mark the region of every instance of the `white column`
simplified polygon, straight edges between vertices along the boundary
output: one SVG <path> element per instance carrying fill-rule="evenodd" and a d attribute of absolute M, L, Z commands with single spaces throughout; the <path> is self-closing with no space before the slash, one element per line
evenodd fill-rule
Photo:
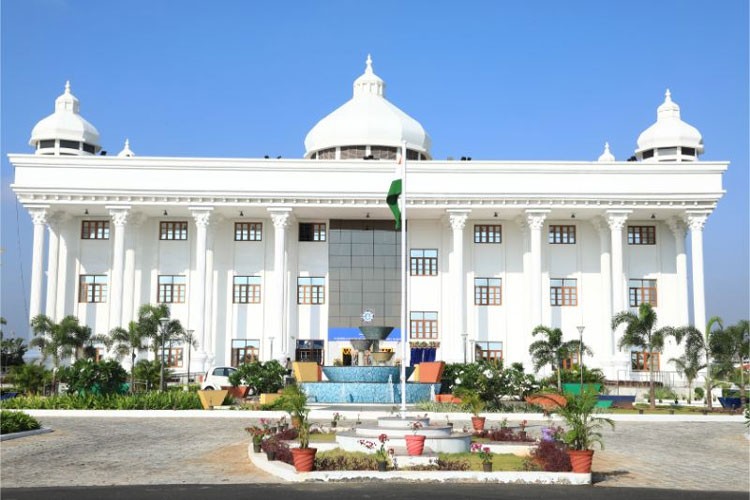
<path fill-rule="evenodd" d="M 127 226 L 128 230 L 125 233 L 125 251 L 123 275 L 123 287 L 122 296 L 123 300 L 122 315 L 122 324 L 123 328 L 127 328 L 130 321 L 135 320 L 136 313 L 141 304 L 136 304 L 135 292 L 136 252 L 139 247 L 138 242 L 140 227 L 144 220 L 143 214 L 139 213 L 131 213 Z"/>
<path fill-rule="evenodd" d="M 450 271 L 452 278 L 452 286 L 459 301 L 452 308 L 454 314 L 452 331 L 450 331 L 451 339 L 446 336 L 442 339 L 447 343 L 449 360 L 456 361 L 463 361 L 462 334 L 467 333 L 466 320 L 466 299 L 465 284 L 466 278 L 464 268 L 464 229 L 471 210 L 447 210 L 452 231 L 453 245 L 450 261 Z"/>
<path fill-rule="evenodd" d="M 702 212 L 688 212 L 686 216 L 688 225 L 690 229 L 691 239 L 692 272 L 693 288 L 693 307 L 694 319 L 693 326 L 702 332 L 705 330 L 706 322 L 704 279 L 703 252 L 703 228 L 710 212 L 700 211 Z"/>
<path fill-rule="evenodd" d="M 215 296 L 214 291 L 214 250 L 215 238 L 219 223 L 224 220 L 221 216 L 215 215 L 213 222 L 208 233 L 208 242 L 206 252 L 206 299 L 205 303 L 206 319 L 206 344 L 205 349 L 209 366 L 214 365 L 216 350 L 216 338 L 214 307 Z"/>
<path fill-rule="evenodd" d="M 207 339 L 205 323 L 206 283 L 206 262 L 207 230 L 213 208 L 209 207 L 190 208 L 196 227 L 195 257 L 196 265 L 196 282 L 192 288 L 191 295 L 195 294 L 192 298 L 191 318 L 192 328 L 196 330 L 196 336 L 199 340 L 199 347 L 197 353 L 191 361 L 195 361 L 197 371 L 204 371 L 207 357 L 205 350 Z"/>
<path fill-rule="evenodd" d="M 272 354 L 270 350 L 270 337 L 274 337 L 276 352 L 280 352 L 283 346 L 287 346 L 288 352 L 282 352 L 282 355 L 292 357 L 294 346 L 289 346 L 288 332 L 284 331 L 285 298 L 286 250 L 286 233 L 291 219 L 292 209 L 286 207 L 268 208 L 274 227 L 274 266 L 273 279 L 269 296 L 273 297 L 272 302 L 273 306 L 270 310 L 273 315 L 271 330 L 264 332 L 268 351 L 264 357 L 267 361 Z"/>
<path fill-rule="evenodd" d="M 530 314 L 531 324 L 531 328 L 534 328 L 542 323 L 542 276 L 541 235 L 543 226 L 549 210 L 526 210 L 527 223 L 530 230 L 530 248 L 531 252 L 530 271 L 530 291 L 531 295 L 530 299 L 531 309 Z"/>
<path fill-rule="evenodd" d="M 608 353 L 611 356 L 615 355 L 617 346 L 615 342 L 614 333 L 611 328 L 611 319 L 613 315 L 612 306 L 612 287 L 610 241 L 609 227 L 606 221 L 599 217 L 592 219 L 592 223 L 599 234 L 600 252 L 600 267 L 601 289 L 600 294 L 602 310 L 601 308 L 600 326 L 602 333 L 607 337 L 609 346 Z"/>
<path fill-rule="evenodd" d="M 30 207 L 29 211 L 32 218 L 33 226 L 33 245 L 32 258 L 31 291 L 29 309 L 30 319 L 42 313 L 42 297 L 43 275 L 44 271 L 43 262 L 45 239 L 45 226 L 47 222 L 47 206 L 43 207 Z"/>
<path fill-rule="evenodd" d="M 613 315 L 628 309 L 628 304 L 626 300 L 623 261 L 623 228 L 631 211 L 607 211 L 607 221 L 610 229 L 611 241 L 611 251 L 612 267 L 611 271 L 612 281 L 612 301 Z"/>
<path fill-rule="evenodd" d="M 109 330 L 118 327 L 123 326 L 122 321 L 123 285 L 125 242 L 125 231 L 130 207 L 106 207 L 109 211 L 114 226 L 113 239 L 113 255 L 109 287 L 110 291 L 109 296 Z"/>
<path fill-rule="evenodd" d="M 687 271 L 687 260 L 685 247 L 686 227 L 684 222 L 679 217 L 673 217 L 667 221 L 675 239 L 676 257 L 675 257 L 677 284 L 678 306 L 678 326 L 684 326 L 689 324 L 689 307 Z"/>
<path fill-rule="evenodd" d="M 57 322 L 56 308 L 58 289 L 58 271 L 59 255 L 60 227 L 65 219 L 65 214 L 61 212 L 56 212 L 48 218 L 49 243 L 48 248 L 47 281 L 47 288 L 45 314 Z"/>

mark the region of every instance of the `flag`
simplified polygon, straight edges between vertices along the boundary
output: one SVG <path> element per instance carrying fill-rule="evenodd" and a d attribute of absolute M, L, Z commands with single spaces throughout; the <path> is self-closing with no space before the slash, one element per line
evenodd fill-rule
<path fill-rule="evenodd" d="M 387 204 L 392 212 L 395 219 L 395 229 L 399 230 L 401 226 L 401 212 L 399 206 L 399 198 L 402 193 L 402 179 L 394 179 L 391 184 L 386 199 Z"/>

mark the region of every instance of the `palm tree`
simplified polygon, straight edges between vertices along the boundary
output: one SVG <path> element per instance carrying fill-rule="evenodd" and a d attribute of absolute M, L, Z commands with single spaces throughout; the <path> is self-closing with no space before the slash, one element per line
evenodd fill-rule
<path fill-rule="evenodd" d="M 100 336 L 93 336 L 90 328 L 80 324 L 77 317 L 70 315 L 63 318 L 60 322 L 56 323 L 46 315 L 40 314 L 31 319 L 31 326 L 35 337 L 29 342 L 30 346 L 40 348 L 44 360 L 52 357 L 53 367 L 52 385 L 54 389 L 56 382 L 56 373 L 63 358 L 73 356 L 77 361 L 79 353 L 85 353 L 87 348 L 92 348 L 92 341 L 103 340 Z"/>
<path fill-rule="evenodd" d="M 110 331 L 110 338 L 113 345 L 113 349 L 119 359 L 129 354 L 131 359 L 131 375 L 130 392 L 133 393 L 135 386 L 135 360 L 138 354 L 138 351 L 146 347 L 145 342 L 146 339 L 137 322 L 131 320 L 126 331 L 123 327 L 116 327 Z"/>
<path fill-rule="evenodd" d="M 161 327 L 161 319 L 170 319 L 170 312 L 167 304 L 161 304 L 156 306 L 149 304 L 145 304 L 139 309 L 138 320 L 138 324 L 143 334 L 151 339 L 151 345 L 154 353 L 155 359 L 159 360 L 159 352 L 162 351 L 162 359 L 164 346 L 183 335 L 184 330 L 179 320 L 169 320 L 166 325 L 166 329 Z M 164 363 L 160 361 L 162 375 L 160 385 L 160 390 L 164 390 L 165 387 L 163 374 L 164 370 Z"/>
<path fill-rule="evenodd" d="M 718 372 L 724 374 L 733 374 L 735 364 L 739 364 L 740 374 L 740 397 L 743 402 L 745 401 L 744 363 L 750 354 L 750 323 L 746 320 L 742 320 L 735 324 L 714 333 L 710 339 L 711 343 L 710 346 L 712 353 L 718 364 Z"/>
<path fill-rule="evenodd" d="M 559 328 L 551 328 L 543 325 L 539 325 L 532 331 L 532 335 L 542 334 L 546 336 L 546 340 L 541 339 L 534 342 L 529 346 L 529 353 L 532 357 L 534 365 L 534 370 L 538 372 L 541 367 L 549 364 L 557 374 L 557 386 L 558 392 L 562 390 L 560 367 L 564 359 L 569 357 L 572 353 L 581 352 L 581 357 L 584 354 L 592 355 L 592 351 L 584 344 L 580 343 L 579 340 L 562 341 L 563 333 Z"/>
<path fill-rule="evenodd" d="M 618 343 L 619 349 L 628 348 L 636 348 L 648 354 L 649 368 L 650 408 L 655 409 L 654 358 L 653 353 L 662 352 L 665 341 L 671 335 L 679 344 L 683 337 L 701 333 L 692 327 L 683 327 L 679 328 L 669 327 L 663 327 L 654 331 L 657 321 L 657 315 L 650 303 L 643 303 L 639 306 L 638 315 L 628 311 L 623 311 L 615 315 L 612 320 L 611 326 L 614 331 L 622 324 L 627 325 L 624 332 Z"/>
<path fill-rule="evenodd" d="M 705 332 L 705 336 L 702 340 L 702 346 L 699 347 L 704 353 L 706 361 L 706 367 L 705 384 L 707 409 L 712 412 L 712 391 L 715 385 L 712 374 L 713 370 L 711 361 L 712 355 L 710 346 L 711 342 L 711 336 L 718 331 L 722 331 L 724 327 L 722 319 L 717 316 L 713 316 L 708 321 Z M 714 326 L 718 326 L 718 330 L 714 330 Z"/>
<path fill-rule="evenodd" d="M 186 347 L 187 351 L 187 383 L 189 386 L 190 380 L 190 376 L 191 350 L 198 348 L 199 344 L 193 330 L 186 330 L 180 337 L 180 339 Z"/>
<path fill-rule="evenodd" d="M 701 363 L 701 357 L 699 353 L 692 351 L 686 349 L 685 353 L 678 358 L 673 358 L 669 361 L 674 364 L 676 369 L 680 374 L 684 375 L 688 383 L 688 394 L 687 399 L 688 403 L 692 403 L 692 386 L 693 382 L 697 377 L 700 370 L 706 368 L 706 365 Z"/>

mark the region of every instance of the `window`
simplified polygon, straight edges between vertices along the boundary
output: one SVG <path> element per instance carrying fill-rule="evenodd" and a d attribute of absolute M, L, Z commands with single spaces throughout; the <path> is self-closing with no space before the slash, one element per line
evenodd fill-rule
<path fill-rule="evenodd" d="M 438 339 L 438 312 L 415 311 L 410 313 L 410 339 Z"/>
<path fill-rule="evenodd" d="M 628 226 L 628 245 L 653 245 L 656 243 L 655 230 L 655 226 Z"/>
<path fill-rule="evenodd" d="M 55 146 L 55 141 L 54 139 L 52 140 L 43 140 L 39 141 L 38 146 L 39 149 L 46 148 L 54 148 Z"/>
<path fill-rule="evenodd" d="M 475 344 L 475 361 L 480 361 L 482 360 L 496 362 L 500 362 L 503 358 L 503 342 L 477 341 Z"/>
<path fill-rule="evenodd" d="M 681 150 L 682 155 L 693 156 L 695 156 L 695 152 L 696 152 L 695 148 L 686 147 L 682 147 Z"/>
<path fill-rule="evenodd" d="M 81 239 L 109 239 L 109 221 L 101 221 L 83 220 L 81 227 Z"/>
<path fill-rule="evenodd" d="M 298 304 L 325 304 L 325 278 L 321 277 L 298 277 Z"/>
<path fill-rule="evenodd" d="M 60 147 L 62 148 L 66 148 L 70 149 L 79 150 L 80 146 L 80 143 L 75 141 L 65 140 L 60 140 Z"/>
<path fill-rule="evenodd" d="M 366 155 L 366 146 L 349 146 L 347 147 L 341 147 L 340 152 L 340 159 L 363 159 Z"/>
<path fill-rule="evenodd" d="M 502 305 L 502 290 L 501 286 L 502 282 L 501 278 L 474 278 L 475 305 Z"/>
<path fill-rule="evenodd" d="M 257 304 L 261 302 L 261 277 L 257 276 L 235 276 L 233 286 L 233 303 L 248 303 Z"/>
<path fill-rule="evenodd" d="M 93 154 L 95 153 L 95 146 L 87 143 L 83 143 L 83 151 Z"/>
<path fill-rule="evenodd" d="M 259 355 L 260 339 L 232 339 L 231 350 L 231 366 L 236 367 L 244 363 L 249 363 L 258 361 Z"/>
<path fill-rule="evenodd" d="M 235 234 L 234 241 L 262 241 L 262 223 L 257 222 L 253 223 L 237 222 L 235 225 Z"/>
<path fill-rule="evenodd" d="M 660 363 L 660 354 L 657 352 L 631 351 L 631 371 L 649 371 L 649 365 L 651 356 L 653 356 L 654 371 L 658 371 Z"/>
<path fill-rule="evenodd" d="M 79 303 L 100 303 L 107 302 L 107 275 L 80 275 L 79 298 Z"/>
<path fill-rule="evenodd" d="M 324 340 L 297 340 L 295 352 L 295 361 L 302 362 L 315 362 L 319 364 L 323 364 L 324 354 Z"/>
<path fill-rule="evenodd" d="M 299 223 L 299 241 L 312 242 L 319 242 L 326 241 L 326 223 Z"/>
<path fill-rule="evenodd" d="M 474 225 L 474 243 L 493 243 L 498 244 L 502 242 L 502 225 Z"/>
<path fill-rule="evenodd" d="M 160 275 L 158 278 L 158 294 L 157 301 L 160 303 L 185 303 L 185 298 L 186 280 L 185 276 L 177 275 Z"/>
<path fill-rule="evenodd" d="M 571 370 L 575 367 L 580 365 L 580 352 L 576 351 L 569 355 L 569 357 L 560 360 L 560 368 L 567 370 Z"/>
<path fill-rule="evenodd" d="M 655 307 L 657 304 L 657 280 L 639 279 L 630 279 L 628 284 L 629 290 L 629 307 L 638 307 L 643 303 L 648 303 Z"/>
<path fill-rule="evenodd" d="M 438 253 L 436 249 L 412 249 L 410 252 L 410 276 L 436 276 L 438 273 L 438 264 L 437 257 Z"/>
<path fill-rule="evenodd" d="M 550 306 L 577 306 L 577 279 L 550 279 Z"/>
<path fill-rule="evenodd" d="M 391 160 L 397 160 L 397 148 L 393 147 L 379 146 L 371 146 L 371 153 L 372 157 L 376 159 Z"/>
<path fill-rule="evenodd" d="M 172 368 L 183 368 L 183 348 L 179 347 L 170 347 L 165 349 L 164 348 L 162 353 L 163 357 L 158 359 L 165 359 L 165 367 Z"/>
<path fill-rule="evenodd" d="M 549 244 L 576 244 L 576 225 L 552 225 L 549 227 L 548 240 Z"/>
<path fill-rule="evenodd" d="M 648 150 L 646 150 L 642 152 L 642 158 L 644 159 L 648 159 L 654 157 L 654 150 L 652 149 Z"/>
<path fill-rule="evenodd" d="M 160 240 L 187 240 L 187 221 L 160 221 Z"/>

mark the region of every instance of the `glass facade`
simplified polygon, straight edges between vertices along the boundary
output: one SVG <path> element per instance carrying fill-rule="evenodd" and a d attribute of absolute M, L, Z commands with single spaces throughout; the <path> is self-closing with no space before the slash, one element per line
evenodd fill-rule
<path fill-rule="evenodd" d="M 329 328 L 338 330 L 344 328 L 355 328 L 363 324 L 361 317 L 365 310 L 371 310 L 374 315 L 373 326 L 392 326 L 398 328 L 400 323 L 400 233 L 395 230 L 393 220 L 330 220 L 328 248 L 329 256 Z M 351 339 L 359 335 L 353 330 Z"/>

